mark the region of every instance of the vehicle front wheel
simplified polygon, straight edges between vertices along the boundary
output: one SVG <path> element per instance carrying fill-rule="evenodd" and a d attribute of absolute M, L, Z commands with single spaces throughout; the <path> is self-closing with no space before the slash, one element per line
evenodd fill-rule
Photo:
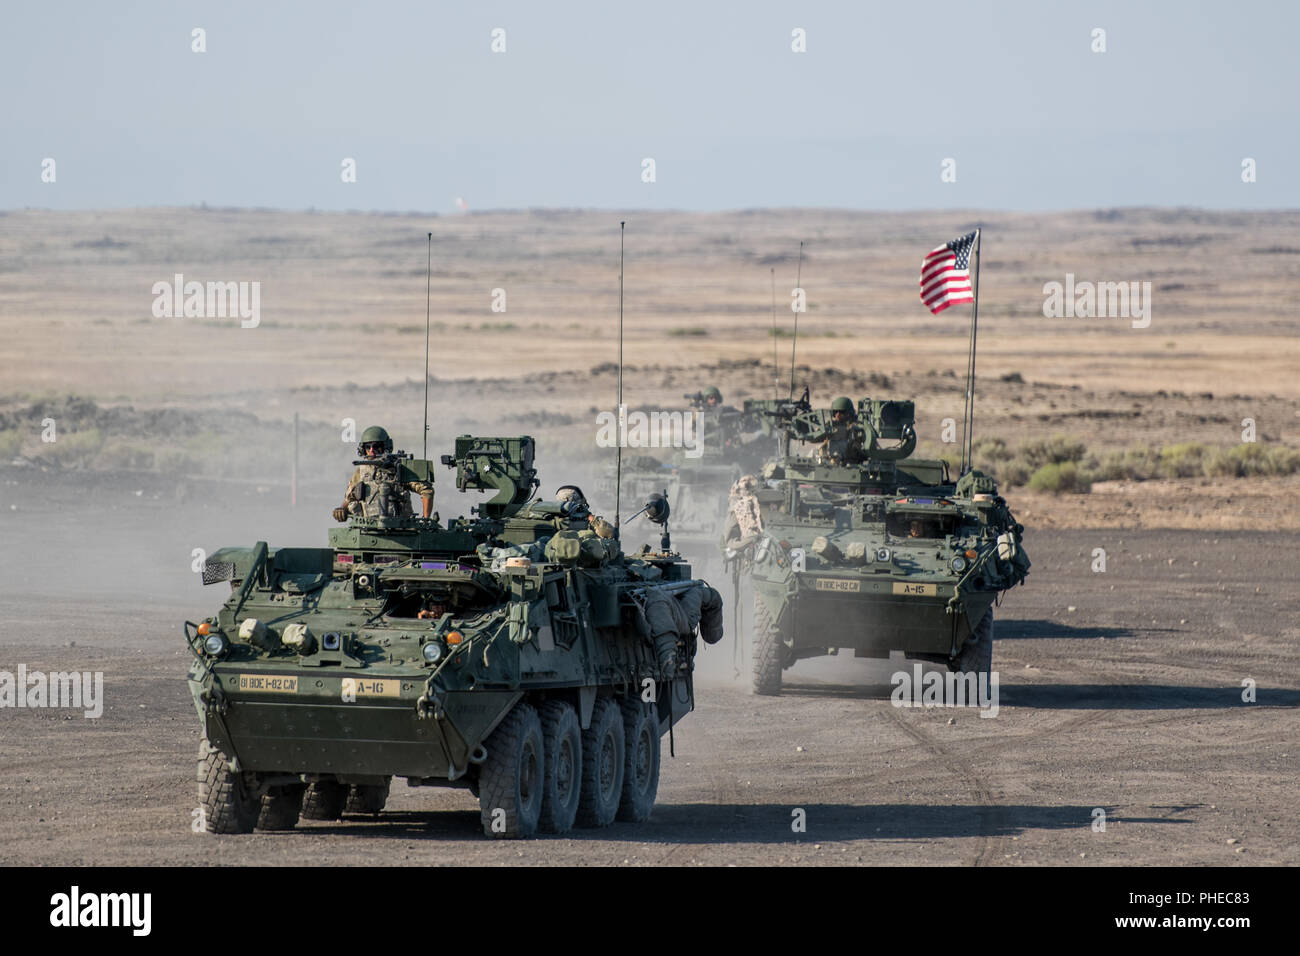
<path fill-rule="evenodd" d="M 958 658 L 958 670 L 967 673 L 983 674 L 986 680 L 990 679 L 993 649 L 993 609 L 989 608 L 974 629 L 971 636 L 963 646 Z"/>
<path fill-rule="evenodd" d="M 542 810 L 544 775 L 544 750 L 542 725 L 536 710 L 529 704 L 520 701 L 510 712 L 485 743 L 488 755 L 481 767 L 479 778 L 481 821 L 485 835 L 494 838 L 520 838 L 533 836 L 537 830 Z"/>
<path fill-rule="evenodd" d="M 754 604 L 754 639 L 752 673 L 752 692 L 758 695 L 771 696 L 779 695 L 782 682 L 782 664 L 786 651 L 780 635 L 764 602 L 756 596 Z"/>
<path fill-rule="evenodd" d="M 248 786 L 243 774 L 231 772 L 227 755 L 213 747 L 205 736 L 200 743 L 197 772 L 199 798 L 205 831 L 216 834 L 235 834 L 252 832 L 257 822 L 261 808 L 261 800 Z"/>

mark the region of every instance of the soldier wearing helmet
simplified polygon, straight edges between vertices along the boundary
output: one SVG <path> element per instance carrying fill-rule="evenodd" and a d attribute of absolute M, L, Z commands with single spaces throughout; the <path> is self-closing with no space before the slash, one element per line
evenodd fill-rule
<path fill-rule="evenodd" d="M 857 423 L 856 409 L 851 399 L 844 396 L 835 398 L 831 405 L 831 422 L 819 450 L 821 457 L 837 462 L 862 461 L 865 436 L 861 427 Z"/>
<path fill-rule="evenodd" d="M 560 530 L 583 530 L 591 532 L 602 538 L 614 538 L 614 528 L 602 517 L 591 514 L 589 506 L 581 489 L 573 485 L 565 485 L 557 489 L 555 497 L 561 506 L 561 515 L 555 519 L 556 527 Z"/>
<path fill-rule="evenodd" d="M 435 491 L 430 483 L 419 481 L 401 481 L 399 464 L 385 458 L 393 453 L 393 442 L 386 430 L 378 426 L 371 426 L 364 431 L 357 446 L 357 453 L 360 458 L 375 460 L 374 464 L 365 463 L 358 465 L 349 482 L 343 505 L 333 510 L 333 517 L 340 522 L 348 520 L 348 516 L 371 517 L 399 517 L 413 515 L 409 493 L 414 492 L 421 497 L 423 518 L 431 517 Z"/>
<path fill-rule="evenodd" d="M 723 397 L 721 392 L 716 386 L 710 385 L 702 390 L 684 395 L 693 409 L 704 411 L 711 410 L 718 411 L 723 408 Z"/>

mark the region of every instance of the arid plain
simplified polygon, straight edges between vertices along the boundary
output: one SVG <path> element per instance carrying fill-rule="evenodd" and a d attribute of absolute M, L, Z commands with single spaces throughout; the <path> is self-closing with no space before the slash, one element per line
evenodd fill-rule
<path fill-rule="evenodd" d="M 203 209 L 11 213 L 0 214 L 0 489 L 6 572 L 0 582 L 0 665 L 104 671 L 105 717 L 95 721 L 56 711 L 0 711 L 0 861 L 13 862 L 1115 863 L 1300 863 L 1292 796 L 1300 779 L 1300 591 L 1295 581 L 1298 475 L 1201 473 L 1177 446 L 1231 453 L 1250 421 L 1258 447 L 1284 452 L 1300 447 L 1300 214 L 1111 209 L 1047 215 L 770 210 L 721 214 L 523 212 L 444 217 Z M 774 344 L 781 390 L 788 390 L 798 241 L 805 240 L 795 381 L 821 403 L 836 395 L 915 398 L 923 446 L 944 454 L 944 418 L 961 419 L 968 310 L 930 316 L 916 295 L 921 256 L 977 224 L 983 228 L 976 435 L 1016 448 L 1061 437 L 1100 462 L 1143 448 L 1166 471 L 1123 478 L 1099 472 L 1087 495 L 1006 488 L 1035 567 L 1000 609 L 995 659 L 1004 698 L 998 719 L 890 707 L 886 671 L 844 657 L 797 666 L 781 699 L 750 698 L 732 670 L 732 637 L 703 655 L 698 711 L 681 724 L 651 824 L 525 846 L 480 842 L 466 794 L 396 789 L 391 814 L 227 841 L 190 832 L 197 723 L 187 698 L 179 621 L 209 612 L 220 597 L 190 573 L 191 549 L 245 543 L 319 544 L 350 467 L 343 421 L 384 422 L 406 450 L 421 450 L 427 235 L 432 232 L 430 457 L 463 432 L 537 435 L 544 488 L 594 475 L 610 452 L 595 447 L 596 413 L 615 404 L 620 217 L 627 223 L 624 400 L 634 408 L 680 408 L 683 394 L 716 383 L 731 403 L 772 394 Z M 1070 275 L 1079 281 L 1151 282 L 1151 325 L 1135 330 L 1128 318 L 1045 318 L 1043 285 Z M 260 282 L 260 324 L 242 329 L 238 317 L 155 317 L 153 286 L 179 274 L 189 281 Z M 300 415 L 299 507 L 288 506 L 293 414 Z M 449 483 L 439 488 L 443 516 L 466 510 Z M 808 833 L 791 833 L 790 812 L 807 809 Z M 59 441 L 41 442 L 44 419 L 55 419 Z M 1258 684 L 1256 703 L 1242 700 L 1242 680 Z M 1097 807 L 1112 821 L 1104 833 L 1092 828 Z M 1094 569 L 1094 548 L 1108 551 L 1106 572 Z"/>

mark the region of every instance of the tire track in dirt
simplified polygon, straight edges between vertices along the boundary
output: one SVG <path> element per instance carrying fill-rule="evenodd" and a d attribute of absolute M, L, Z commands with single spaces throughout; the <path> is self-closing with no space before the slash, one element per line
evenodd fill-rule
<path fill-rule="evenodd" d="M 731 751 L 723 747 L 713 747 L 711 758 L 702 762 L 692 760 L 691 771 L 701 769 L 712 795 L 711 803 L 715 806 L 738 806 L 742 804 L 737 772 L 723 774 L 723 770 L 729 767 Z M 689 861 L 683 857 L 692 844 L 681 839 L 670 845 L 656 862 L 661 864 L 684 865 Z M 698 734 L 707 745 L 713 736 L 706 727 L 693 727 L 692 732 Z M 661 783 L 663 759 L 667 757 L 666 746 L 661 759 Z M 662 743 L 667 743 L 666 737 Z"/>
<path fill-rule="evenodd" d="M 1001 850 L 1005 837 L 997 831 L 1002 830 L 1005 820 L 1005 810 L 996 804 L 994 793 L 987 785 L 982 775 L 975 771 L 965 759 L 955 754 L 924 730 L 908 722 L 898 710 L 891 708 L 883 712 L 901 731 L 949 765 L 966 783 L 983 809 L 979 813 L 981 833 L 981 844 L 968 865 L 987 867 Z"/>

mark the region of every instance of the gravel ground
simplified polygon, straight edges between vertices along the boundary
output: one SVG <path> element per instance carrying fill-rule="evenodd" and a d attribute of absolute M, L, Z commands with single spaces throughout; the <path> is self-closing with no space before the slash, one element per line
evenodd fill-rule
<path fill-rule="evenodd" d="M 324 538 L 315 510 L 284 511 L 267 504 L 170 506 L 165 494 L 20 495 L 0 511 L 7 561 L 0 587 L 0 670 L 102 670 L 105 704 L 98 720 L 67 710 L 0 709 L 0 862 L 33 864 L 869 864 L 1300 864 L 1300 824 L 1293 801 L 1300 777 L 1300 601 L 1292 559 L 1300 548 L 1300 533 L 1105 528 L 1030 530 L 1026 544 L 1035 565 L 1026 586 L 1009 593 L 997 615 L 994 667 L 999 674 L 1000 710 L 989 720 L 968 709 L 896 709 L 889 700 L 889 675 L 900 663 L 835 658 L 804 662 L 788 673 L 781 698 L 755 698 L 733 676 L 731 639 L 702 651 L 696 711 L 677 726 L 675 760 L 665 759 L 656 808 L 650 822 L 521 843 L 494 843 L 479 836 L 477 802 L 464 790 L 410 789 L 396 781 L 388 810 L 378 817 L 303 824 L 293 832 L 224 837 L 192 833 L 197 722 L 188 696 L 180 621 L 207 613 L 221 596 L 196 584 L 190 548 L 268 538 L 274 543 L 310 543 Z M 1094 548 L 1106 549 L 1106 571 L 1093 571 Z M 1257 686 L 1255 703 L 1241 700 L 1247 678 Z"/>

